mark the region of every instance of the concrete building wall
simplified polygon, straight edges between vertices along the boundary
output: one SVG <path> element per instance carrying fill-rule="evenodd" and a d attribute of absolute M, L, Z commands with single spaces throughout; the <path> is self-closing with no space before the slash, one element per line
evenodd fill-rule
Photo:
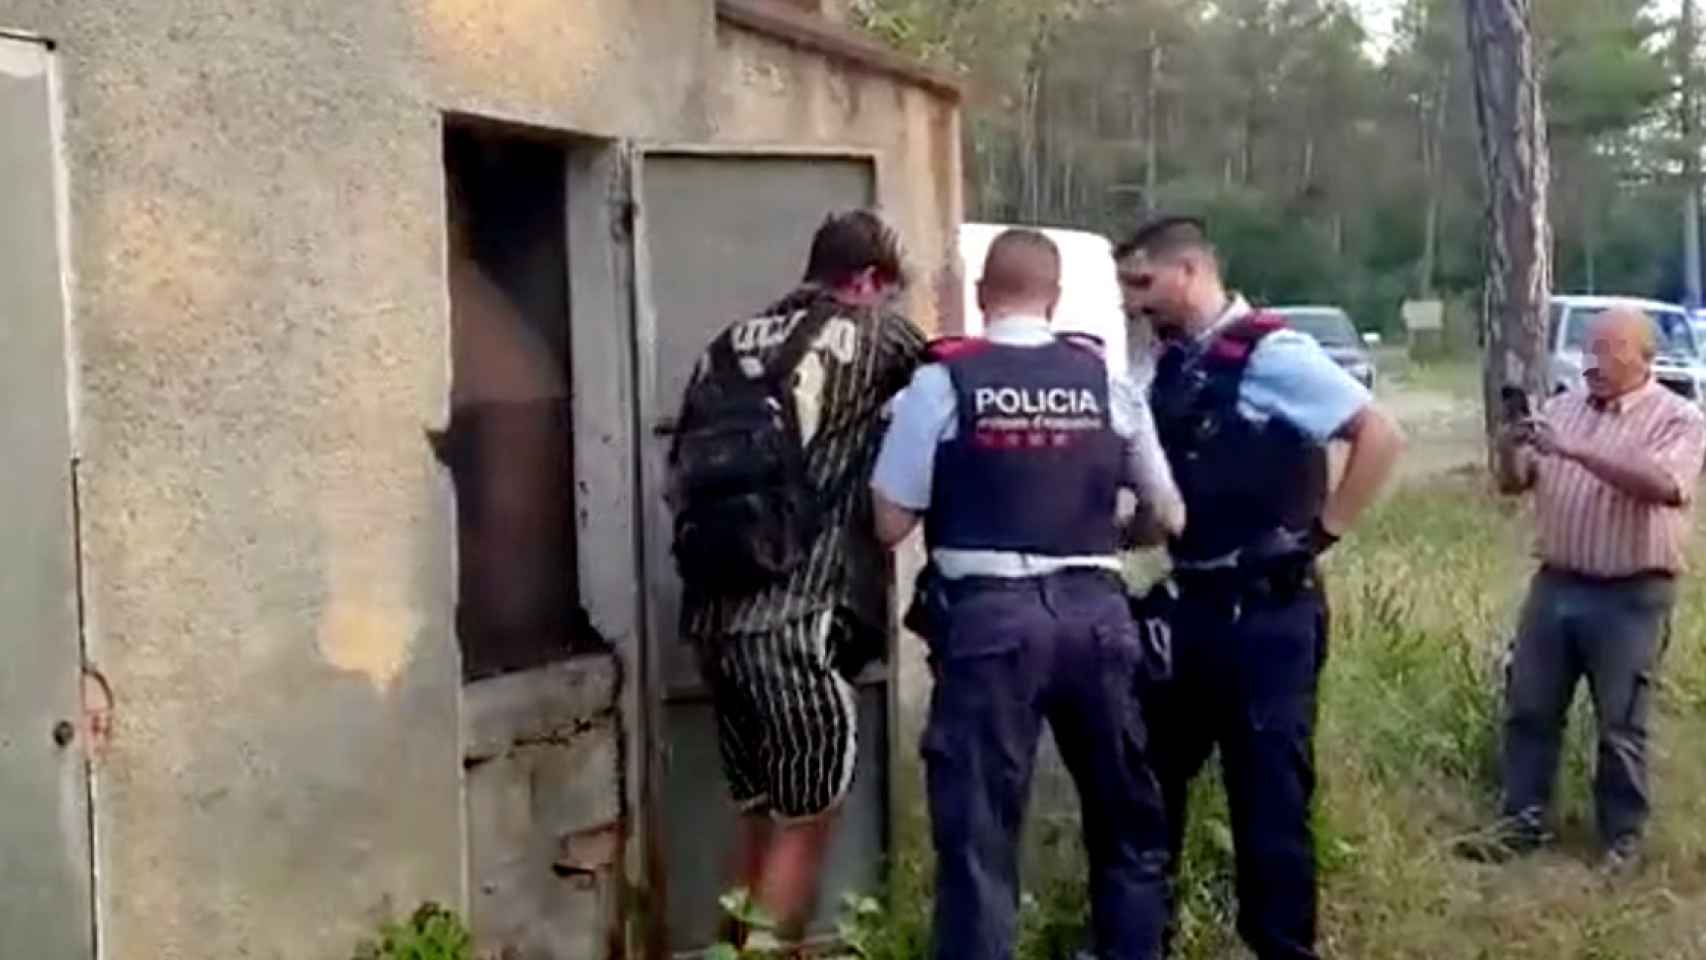
<path fill-rule="evenodd" d="M 904 236 L 912 279 L 910 303 L 912 317 L 927 330 L 939 329 L 934 291 L 938 272 L 957 261 L 950 256 L 961 210 L 958 105 L 919 87 L 750 31 L 726 25 L 717 30 L 717 56 L 712 59 L 711 138 L 717 142 L 774 143 L 808 143 L 872 150 L 878 158 L 878 201 L 884 213 Z"/>
<path fill-rule="evenodd" d="M 931 281 L 945 262 L 960 211 L 957 118 L 952 102 L 898 77 L 724 22 L 708 0 L 0 0 L 0 29 L 32 32 L 56 42 L 63 82 L 71 245 L 75 425 L 86 650 L 115 690 L 114 735 L 94 774 L 98 929 L 106 958 L 341 958 L 374 921 L 429 899 L 467 907 L 462 696 L 452 622 L 454 571 L 451 490 L 423 435 L 444 425 L 449 372 L 441 118 L 446 111 L 495 117 L 588 136 L 654 141 L 814 144 L 876 151 L 882 200 L 903 231 L 919 278 L 912 299 L 923 326 L 936 326 Z M 557 762 L 600 818 L 620 809 L 619 725 L 606 722 L 622 696 L 619 682 L 598 681 L 562 715 L 573 731 L 606 739 L 567 747 Z M 594 620 L 625 660 L 637 636 Z M 632 439 L 616 427 L 604 440 L 619 449 Z"/>

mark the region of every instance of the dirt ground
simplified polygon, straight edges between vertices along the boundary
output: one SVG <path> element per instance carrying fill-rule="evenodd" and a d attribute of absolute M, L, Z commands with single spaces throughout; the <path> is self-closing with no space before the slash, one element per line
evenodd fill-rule
<path fill-rule="evenodd" d="M 1485 456 L 1482 435 L 1482 412 L 1479 372 L 1474 360 L 1454 360 L 1426 366 L 1413 365 L 1400 353 L 1393 351 L 1380 354 L 1381 379 L 1377 383 L 1377 399 L 1396 416 L 1406 434 L 1407 448 L 1399 469 L 1401 478 L 1407 481 L 1482 464 Z"/>

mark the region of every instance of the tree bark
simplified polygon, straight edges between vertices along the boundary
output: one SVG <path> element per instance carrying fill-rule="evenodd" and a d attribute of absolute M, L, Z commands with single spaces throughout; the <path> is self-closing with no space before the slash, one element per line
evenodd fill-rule
<path fill-rule="evenodd" d="M 1548 205 L 1550 167 L 1540 65 L 1535 55 L 1532 30 L 1532 0 L 1465 0 L 1475 105 L 1486 195 L 1486 268 L 1482 318 L 1486 343 L 1484 362 L 1484 419 L 1490 444 L 1499 423 L 1499 389 L 1506 384 L 1519 385 L 1533 397 L 1545 397 L 1548 385 L 1545 339 L 1547 306 L 1551 283 L 1551 234 Z"/>

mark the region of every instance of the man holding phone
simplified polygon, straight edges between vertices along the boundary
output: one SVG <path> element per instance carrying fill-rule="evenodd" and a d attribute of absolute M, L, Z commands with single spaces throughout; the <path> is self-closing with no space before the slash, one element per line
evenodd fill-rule
<path fill-rule="evenodd" d="M 1691 507 L 1706 448 L 1706 418 L 1696 406 L 1657 383 L 1651 373 L 1657 334 L 1650 318 L 1634 307 L 1613 307 L 1591 322 L 1585 392 L 1555 395 L 1536 417 L 1527 417 L 1526 397 L 1508 387 L 1503 396 L 1508 423 L 1498 443 L 1496 468 L 1502 493 L 1534 493 L 1539 569 L 1532 582 L 1508 665 L 1502 768 L 1505 816 L 1488 835 L 1460 844 L 1460 854 L 1495 863 L 1535 850 L 1550 838 L 1546 825 L 1567 711 L 1580 677 L 1588 676 L 1598 727 L 1598 756 L 1594 788 L 1604 870 L 1616 876 L 1636 867 L 1649 806 L 1645 746 L 1654 672 L 1668 640 L 1669 618 L 1692 524 Z"/>
<path fill-rule="evenodd" d="M 1503 415 L 1502 422 L 1507 425 L 1521 425 L 1531 417 L 1531 409 L 1526 392 L 1518 387 L 1507 385 L 1501 388 L 1501 400 Z"/>

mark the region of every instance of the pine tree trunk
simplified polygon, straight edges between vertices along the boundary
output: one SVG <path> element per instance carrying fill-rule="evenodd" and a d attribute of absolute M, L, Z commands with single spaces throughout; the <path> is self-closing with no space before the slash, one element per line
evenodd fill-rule
<path fill-rule="evenodd" d="M 1145 161 L 1143 208 L 1146 215 L 1154 212 L 1158 205 L 1157 192 L 1159 152 L 1158 143 L 1160 127 L 1158 122 L 1159 88 L 1162 65 L 1162 51 L 1156 30 L 1150 29 L 1149 40 L 1148 73 L 1145 94 Z"/>
<path fill-rule="evenodd" d="M 1683 157 L 1683 186 L 1684 274 L 1686 306 L 1691 310 L 1702 306 L 1700 178 L 1700 143 L 1698 139 L 1695 93 L 1694 53 L 1697 40 L 1695 29 L 1693 0 L 1682 0 L 1677 39 L 1677 72 L 1680 79 L 1679 128 Z"/>
<path fill-rule="evenodd" d="M 1497 427 L 1499 387 L 1516 384 L 1537 398 L 1546 394 L 1548 383 L 1545 343 L 1547 305 L 1551 280 L 1551 234 L 1548 216 L 1549 153 L 1541 90 L 1542 80 L 1531 31 L 1532 0 L 1465 0 L 1475 101 L 1486 195 L 1487 257 L 1482 317 L 1486 341 L 1484 376 L 1485 417 L 1489 446 Z"/>
<path fill-rule="evenodd" d="M 1424 300 L 1434 296 L 1437 271 L 1441 205 L 1441 157 L 1449 95 L 1449 72 L 1445 72 L 1435 92 L 1433 103 L 1425 105 L 1419 112 L 1423 177 L 1426 194 L 1424 217 L 1423 248 L 1418 280 L 1419 293 Z"/>
<path fill-rule="evenodd" d="M 1027 68 L 1022 93 L 1023 101 L 1020 122 L 1020 191 L 1022 216 L 1028 222 L 1035 222 L 1039 215 L 1041 203 L 1041 180 L 1039 113 L 1041 63 L 1034 58 Z"/>
<path fill-rule="evenodd" d="M 1237 184 L 1249 187 L 1252 177 L 1254 138 L 1254 114 L 1256 107 L 1253 94 L 1245 103 L 1245 110 L 1240 128 L 1240 139 L 1238 151 L 1238 163 Z"/>
<path fill-rule="evenodd" d="M 1583 165 L 1585 174 L 1581 188 L 1583 216 L 1582 228 L 1585 281 L 1585 291 L 1590 295 L 1598 292 L 1597 260 L 1598 240 L 1597 192 L 1594 188 L 1595 182 L 1595 172 L 1591 165 L 1592 146 L 1589 150 L 1590 160 Z"/>

